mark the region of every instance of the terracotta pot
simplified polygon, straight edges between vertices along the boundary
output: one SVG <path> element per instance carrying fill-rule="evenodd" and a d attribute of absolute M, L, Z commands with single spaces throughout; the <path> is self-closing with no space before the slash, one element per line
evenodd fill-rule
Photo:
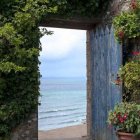
<path fill-rule="evenodd" d="M 134 134 L 132 133 L 118 132 L 117 131 L 118 140 L 140 140 L 140 136 L 139 138 L 134 137 Z"/>

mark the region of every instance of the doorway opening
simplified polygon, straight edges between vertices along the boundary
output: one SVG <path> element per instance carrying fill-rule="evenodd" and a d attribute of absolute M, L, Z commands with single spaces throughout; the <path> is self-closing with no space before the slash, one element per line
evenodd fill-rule
<path fill-rule="evenodd" d="M 41 39 L 42 47 L 42 51 L 40 54 L 40 60 L 42 64 L 40 66 L 41 76 L 42 74 L 40 89 L 41 95 L 40 100 L 41 104 L 38 109 L 38 128 L 39 140 L 67 139 L 68 138 L 80 138 L 84 139 L 87 135 L 87 123 L 86 119 L 87 113 L 86 107 L 87 105 L 87 91 L 86 84 L 87 78 L 86 73 L 86 31 L 82 30 L 77 30 L 54 28 L 46 28 L 54 32 L 54 34 L 49 36 L 43 36 Z"/>

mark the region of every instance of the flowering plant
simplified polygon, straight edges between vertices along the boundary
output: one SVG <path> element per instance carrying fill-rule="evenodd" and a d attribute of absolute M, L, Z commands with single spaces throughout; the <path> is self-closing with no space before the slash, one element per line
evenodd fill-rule
<path fill-rule="evenodd" d="M 113 126 L 115 129 L 116 130 L 123 132 L 130 133 L 134 133 L 136 135 L 140 135 L 140 105 L 139 105 L 135 103 L 129 103 L 123 102 L 121 103 L 116 105 L 113 110 L 110 111 L 108 115 L 108 121 L 109 125 Z"/>
<path fill-rule="evenodd" d="M 113 22 L 115 31 L 115 36 L 118 41 L 121 41 L 127 38 L 135 38 L 139 36 L 140 36 L 140 27 L 139 29 L 140 25 L 140 0 L 131 0 L 130 3 L 129 11 L 123 12 L 114 18 Z"/>

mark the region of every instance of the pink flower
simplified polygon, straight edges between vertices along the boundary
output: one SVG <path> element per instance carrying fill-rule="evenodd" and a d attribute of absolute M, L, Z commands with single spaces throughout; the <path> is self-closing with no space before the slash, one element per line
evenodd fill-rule
<path fill-rule="evenodd" d="M 140 52 L 136 51 L 132 52 L 133 55 L 140 55 Z"/>
<path fill-rule="evenodd" d="M 119 120 L 122 124 L 124 121 L 122 117 L 120 117 Z"/>
<path fill-rule="evenodd" d="M 126 120 L 127 118 L 127 114 L 124 114 L 123 119 Z"/>

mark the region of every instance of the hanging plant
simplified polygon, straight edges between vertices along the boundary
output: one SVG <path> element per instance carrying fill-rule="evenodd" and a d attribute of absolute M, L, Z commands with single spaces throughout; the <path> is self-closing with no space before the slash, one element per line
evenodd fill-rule
<path fill-rule="evenodd" d="M 134 38 L 139 37 L 140 35 L 140 0 L 131 0 L 130 4 L 129 11 L 125 12 L 123 12 L 114 18 L 113 22 L 115 31 L 115 36 L 118 41 L 121 42 L 125 39 Z"/>

